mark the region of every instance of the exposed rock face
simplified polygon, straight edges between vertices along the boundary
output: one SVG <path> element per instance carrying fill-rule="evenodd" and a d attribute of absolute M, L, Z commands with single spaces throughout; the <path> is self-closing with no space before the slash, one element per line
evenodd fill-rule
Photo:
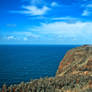
<path fill-rule="evenodd" d="M 63 79 L 67 80 L 68 85 L 67 87 L 71 88 L 73 85 L 75 89 L 77 86 L 80 87 L 80 91 L 75 91 L 78 92 L 92 92 L 92 47 L 91 45 L 87 46 L 89 45 L 85 45 L 83 46 L 72 49 L 71 50 L 67 52 L 62 61 L 61 61 L 58 69 L 56 75 L 57 79 L 59 77 Z M 73 84 L 71 87 L 72 82 Z M 67 90 L 70 92 L 72 91 Z"/>
<path fill-rule="evenodd" d="M 61 76 L 66 75 L 77 74 L 90 75 L 92 72 L 92 46 L 88 46 L 87 45 L 83 46 L 72 49 L 66 53 L 66 54 L 60 64 L 58 70 L 56 74 L 56 76 Z"/>
<path fill-rule="evenodd" d="M 51 78 L 43 78 L 31 81 L 32 82 L 24 83 L 22 81 L 22 83 L 18 85 L 14 85 L 7 88 L 6 89 L 6 85 L 3 86 L 1 90 L 3 91 L 1 92 L 92 92 L 92 46 L 88 46 L 86 45 L 84 46 L 83 46 L 72 49 L 69 51 L 67 53 L 64 57 L 60 64 L 55 77 Z"/>

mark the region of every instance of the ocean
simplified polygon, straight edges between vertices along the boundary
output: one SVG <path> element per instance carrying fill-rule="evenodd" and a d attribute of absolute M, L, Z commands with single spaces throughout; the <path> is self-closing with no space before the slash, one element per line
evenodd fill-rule
<path fill-rule="evenodd" d="M 61 61 L 65 54 L 69 49 L 77 47 L 79 45 L 0 45 L 0 87 L 5 83 L 6 85 L 17 84 L 23 81 L 26 82 L 31 81 L 29 80 L 36 79 L 46 77 L 51 77 L 55 76 L 56 72 L 58 68 L 58 66 L 60 62 Z"/>

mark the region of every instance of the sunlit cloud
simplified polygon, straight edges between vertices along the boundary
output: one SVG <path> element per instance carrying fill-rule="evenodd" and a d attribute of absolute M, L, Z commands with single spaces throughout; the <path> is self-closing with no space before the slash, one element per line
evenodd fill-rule
<path fill-rule="evenodd" d="M 52 2 L 51 5 L 52 7 L 56 7 L 60 5 L 56 2 Z"/>
<path fill-rule="evenodd" d="M 80 20 L 77 18 L 66 16 L 68 17 L 55 17 L 50 19 L 58 21 L 59 19 L 59 21 L 62 20 L 66 20 L 72 22 Z"/>
<path fill-rule="evenodd" d="M 27 41 L 29 39 L 26 37 L 24 37 L 24 41 Z"/>
<path fill-rule="evenodd" d="M 10 11 L 10 13 L 14 13 L 25 14 L 31 16 L 39 16 L 44 15 L 51 9 L 49 7 L 45 6 L 41 7 L 43 8 L 39 8 L 36 6 L 23 6 L 21 7 L 25 10 L 16 11 L 12 10 L 14 11 Z"/>
<path fill-rule="evenodd" d="M 35 27 L 35 28 L 31 30 L 39 32 L 39 34 L 46 34 L 51 35 L 51 34 L 55 36 L 56 35 L 59 37 L 64 37 L 65 38 L 69 37 L 73 37 L 73 39 L 80 39 L 78 38 L 85 39 L 89 39 L 87 38 L 91 37 L 92 31 L 91 32 L 92 28 L 92 23 L 90 22 L 79 22 L 73 23 L 59 22 L 56 22 L 52 23 L 47 23 L 49 24 L 41 23 L 43 24 L 39 27 Z"/>
<path fill-rule="evenodd" d="M 21 40 L 28 41 L 26 40 L 37 39 L 40 37 L 38 34 L 35 34 L 31 32 L 10 32 L 12 33 L 7 33 L 5 37 L 6 38 L 8 39 L 6 40 L 19 40 L 17 41 Z M 8 35 L 10 36 L 7 36 Z"/>
<path fill-rule="evenodd" d="M 9 36 L 8 35 L 7 40 L 16 40 L 17 38 L 13 36 Z"/>
<path fill-rule="evenodd" d="M 88 16 L 92 15 L 92 4 L 90 4 L 92 3 L 88 4 L 85 6 L 85 10 L 83 11 L 82 16 Z"/>
<path fill-rule="evenodd" d="M 25 13 L 23 14 L 36 15 L 43 15 L 47 13 L 47 11 L 49 11 L 51 9 L 46 6 L 41 7 L 43 8 L 39 8 L 35 6 L 24 6 L 23 8 L 27 10 L 23 12 Z"/>
<path fill-rule="evenodd" d="M 88 10 L 84 10 L 82 14 L 82 16 L 89 16 L 90 14 L 90 12 Z"/>

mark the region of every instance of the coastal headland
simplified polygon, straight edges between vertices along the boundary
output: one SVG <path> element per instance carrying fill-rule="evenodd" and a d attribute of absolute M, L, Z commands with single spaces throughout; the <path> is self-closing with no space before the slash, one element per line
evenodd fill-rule
<path fill-rule="evenodd" d="M 15 85 L 17 84 L 11 85 L 8 87 L 4 84 L 0 90 L 0 92 L 92 92 L 92 46 L 90 45 L 85 45 L 83 46 L 77 47 L 70 50 L 66 53 L 64 57 L 61 61 L 57 71 L 55 77 L 50 77 L 42 78 L 34 80 L 32 80 L 28 82 L 24 83 L 25 82 L 20 82 L 22 83 Z"/>

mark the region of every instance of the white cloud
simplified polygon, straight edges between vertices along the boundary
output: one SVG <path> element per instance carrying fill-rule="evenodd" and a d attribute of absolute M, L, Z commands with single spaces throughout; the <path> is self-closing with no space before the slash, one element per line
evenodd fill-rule
<path fill-rule="evenodd" d="M 92 4 L 89 4 L 85 7 L 92 8 Z"/>
<path fill-rule="evenodd" d="M 24 41 L 27 41 L 29 39 L 26 37 L 24 37 Z"/>
<path fill-rule="evenodd" d="M 16 13 L 25 14 L 31 16 L 29 15 L 34 16 L 35 16 L 39 15 L 37 16 L 44 15 L 51 9 L 49 7 L 45 6 L 41 7 L 43 8 L 38 8 L 37 6 L 33 6 L 29 5 L 31 6 L 22 6 L 23 10 L 24 9 L 26 10 L 16 11 L 10 11 L 10 13 Z"/>
<path fill-rule="evenodd" d="M 83 39 L 81 38 L 85 39 L 89 39 L 87 38 L 91 37 L 92 31 L 92 23 L 90 22 L 81 22 L 71 23 L 59 22 L 56 22 L 47 24 L 43 23 L 40 27 L 36 27 L 33 29 L 31 30 L 39 32 L 39 34 L 40 34 L 55 35 L 59 37 L 60 37 L 60 36 L 65 38 L 69 37 L 75 39 L 79 39 L 79 38 Z"/>
<path fill-rule="evenodd" d="M 36 17 L 30 18 L 35 20 L 36 19 L 48 20 L 46 21 L 50 20 L 48 21 L 54 21 L 52 20 L 57 21 L 67 21 L 65 22 L 73 23 L 79 20 L 80 20 L 80 18 L 68 17 L 70 16 L 64 17 L 48 17 L 40 16 L 38 16 Z"/>
<path fill-rule="evenodd" d="M 26 5 L 22 5 L 21 9 L 22 7 L 22 10 L 13 10 L 9 12 L 12 13 L 18 13 L 23 14 L 30 15 L 33 16 L 31 15 L 35 16 L 39 15 L 37 16 L 44 15 L 49 11 L 50 11 L 52 7 L 56 7 L 60 5 L 56 2 L 46 3 L 45 1 L 41 0 L 22 0 L 29 3 L 29 5 L 24 6 Z M 39 8 L 39 6 L 40 6 L 40 7 Z M 24 9 L 24 10 L 23 11 L 23 9 Z"/>
<path fill-rule="evenodd" d="M 37 38 L 41 37 L 37 34 L 35 34 L 31 32 L 16 32 L 12 33 L 18 35 L 16 36 L 21 36 L 29 38 Z"/>
<path fill-rule="evenodd" d="M 59 6 L 59 4 L 55 2 L 52 2 L 51 5 L 52 7 Z"/>
<path fill-rule="evenodd" d="M 92 4 L 90 4 L 92 3 L 88 4 L 84 7 L 87 8 L 83 11 L 82 16 L 88 16 L 92 15 Z"/>
<path fill-rule="evenodd" d="M 7 39 L 10 40 L 16 40 L 16 37 L 12 36 L 8 36 Z"/>
<path fill-rule="evenodd" d="M 41 7 L 43 8 L 39 8 L 35 6 L 24 6 L 24 10 L 25 9 L 27 10 L 23 12 L 26 14 L 35 15 L 42 15 L 47 14 L 45 13 L 51 9 L 46 6 Z"/>
<path fill-rule="evenodd" d="M 64 20 L 75 21 L 79 19 L 77 18 L 75 18 L 67 16 L 68 17 L 60 17 L 52 18 L 52 20 Z"/>
<path fill-rule="evenodd" d="M 53 40 L 58 41 L 61 43 L 68 43 L 66 42 L 73 43 L 78 43 L 80 42 L 85 43 L 87 42 L 92 43 L 91 39 L 92 37 L 92 22 L 78 22 L 78 21 L 74 23 L 59 22 L 47 23 L 43 23 L 39 26 L 33 27 L 35 28 L 30 28 L 30 29 L 27 33 L 26 31 L 24 32 L 13 32 L 9 37 L 8 35 L 8 40 L 15 40 L 15 37 L 18 37 L 16 38 L 22 40 L 26 41 L 33 40 L 35 39 L 39 41 L 38 37 L 39 38 L 40 37 L 42 41 L 43 39 L 43 42 L 45 38 L 45 41 L 50 41 L 50 40 L 47 39 L 51 39 L 51 41 L 55 41 Z"/>
<path fill-rule="evenodd" d="M 87 16 L 91 13 L 87 10 L 84 10 L 82 14 L 82 16 Z"/>
<path fill-rule="evenodd" d="M 8 32 L 2 37 L 0 39 L 2 38 L 6 40 L 18 40 L 16 41 L 24 40 L 25 41 L 33 39 L 39 39 L 40 37 L 40 35 L 36 33 L 28 32 L 24 31 L 26 32 L 21 31 L 23 32 Z M 2 35 L 1 34 L 1 36 L 2 36 Z"/>
<path fill-rule="evenodd" d="M 40 35 L 30 32 L 14 32 L 10 34 L 13 36 L 8 36 L 8 40 L 23 40 L 28 41 L 26 40 L 36 39 L 40 38 Z M 15 36 L 16 36 L 16 37 L 15 38 Z"/>

